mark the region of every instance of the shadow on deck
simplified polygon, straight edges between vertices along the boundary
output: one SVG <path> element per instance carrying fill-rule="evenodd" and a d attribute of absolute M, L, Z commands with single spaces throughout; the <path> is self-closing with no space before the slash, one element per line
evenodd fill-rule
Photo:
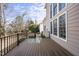
<path fill-rule="evenodd" d="M 43 39 L 39 37 L 35 38 L 37 39 L 34 38 L 30 38 L 25 40 L 21 43 L 20 44 L 20 45 L 16 47 L 7 54 L 6 56 L 71 56 L 73 55 L 59 45 L 55 42 L 52 40 L 47 38 L 43 38 Z"/>

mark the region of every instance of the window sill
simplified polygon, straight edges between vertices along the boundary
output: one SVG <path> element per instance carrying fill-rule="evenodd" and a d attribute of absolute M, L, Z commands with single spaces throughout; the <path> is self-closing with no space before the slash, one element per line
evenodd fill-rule
<path fill-rule="evenodd" d="M 62 38 L 58 36 L 52 34 L 51 36 L 52 36 L 65 42 L 67 42 L 67 38 L 65 39 Z"/>

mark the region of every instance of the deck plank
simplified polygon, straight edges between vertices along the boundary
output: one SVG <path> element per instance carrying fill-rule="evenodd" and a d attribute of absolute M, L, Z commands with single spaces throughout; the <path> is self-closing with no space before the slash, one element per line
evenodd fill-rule
<path fill-rule="evenodd" d="M 30 39 L 28 39 L 24 40 L 21 44 L 20 42 L 20 45 L 16 47 L 8 53 L 7 52 L 6 56 L 72 56 L 72 54 L 67 51 L 67 50 L 63 48 L 54 41 L 53 40 L 48 38 L 42 38 L 44 39 L 40 38 L 32 39 L 34 38 Z"/>

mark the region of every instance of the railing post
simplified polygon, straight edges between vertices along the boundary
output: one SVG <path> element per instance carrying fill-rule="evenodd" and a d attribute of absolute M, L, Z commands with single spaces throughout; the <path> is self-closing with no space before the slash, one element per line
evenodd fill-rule
<path fill-rule="evenodd" d="M 19 45 L 19 34 L 17 32 L 17 45 Z"/>
<path fill-rule="evenodd" d="M 7 54 L 8 52 L 8 36 L 7 38 Z"/>
<path fill-rule="evenodd" d="M 1 57 L 3 55 L 2 52 L 2 38 L 0 38 L 1 40 Z"/>
<path fill-rule="evenodd" d="M 4 38 L 4 56 L 5 54 L 5 36 Z"/>

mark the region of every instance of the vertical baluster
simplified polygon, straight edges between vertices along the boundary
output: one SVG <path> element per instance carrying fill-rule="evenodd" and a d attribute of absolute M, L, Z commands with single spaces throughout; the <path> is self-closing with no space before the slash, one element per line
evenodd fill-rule
<path fill-rule="evenodd" d="M 12 41 L 11 36 L 9 37 L 10 43 L 9 41 L 10 45 L 10 49 L 12 49 Z"/>
<path fill-rule="evenodd" d="M 0 38 L 1 40 L 1 57 L 2 55 L 2 38 Z"/>
<path fill-rule="evenodd" d="M 13 36 L 14 48 L 15 46 L 15 36 Z"/>
<path fill-rule="evenodd" d="M 8 52 L 8 35 L 7 37 L 7 54 Z"/>
<path fill-rule="evenodd" d="M 11 50 L 12 48 L 12 38 L 10 36 L 11 43 L 10 41 L 11 45 Z"/>
<path fill-rule="evenodd" d="M 9 39 L 9 48 L 11 51 L 11 42 L 10 35 L 8 39 Z"/>
<path fill-rule="evenodd" d="M 19 45 L 19 34 L 17 32 L 17 45 Z"/>
<path fill-rule="evenodd" d="M 14 35 L 12 36 L 13 42 L 13 48 L 14 46 Z"/>
<path fill-rule="evenodd" d="M 10 51 L 10 42 L 9 44 L 10 41 L 8 37 L 8 48 Z"/>
<path fill-rule="evenodd" d="M 13 49 L 13 44 L 12 37 L 11 35 L 11 46 Z"/>
<path fill-rule="evenodd" d="M 17 45 L 17 36 L 15 34 L 16 45 Z"/>
<path fill-rule="evenodd" d="M 12 40 L 12 49 L 13 47 L 13 34 L 11 38 Z"/>
<path fill-rule="evenodd" d="M 5 54 L 5 36 L 4 38 L 4 56 Z"/>
<path fill-rule="evenodd" d="M 10 50 L 11 48 L 11 40 L 9 35 L 10 45 Z"/>
<path fill-rule="evenodd" d="M 12 36 L 13 42 L 13 48 L 14 46 L 14 35 Z"/>
<path fill-rule="evenodd" d="M 10 39 L 10 46 L 12 50 L 12 42 L 11 35 L 9 39 Z"/>
<path fill-rule="evenodd" d="M 15 45 L 14 38 L 14 34 L 13 37 L 13 48 Z"/>
<path fill-rule="evenodd" d="M 15 40 L 17 46 L 17 38 L 15 34 Z"/>
<path fill-rule="evenodd" d="M 11 37 L 11 46 L 13 50 L 13 34 Z"/>

